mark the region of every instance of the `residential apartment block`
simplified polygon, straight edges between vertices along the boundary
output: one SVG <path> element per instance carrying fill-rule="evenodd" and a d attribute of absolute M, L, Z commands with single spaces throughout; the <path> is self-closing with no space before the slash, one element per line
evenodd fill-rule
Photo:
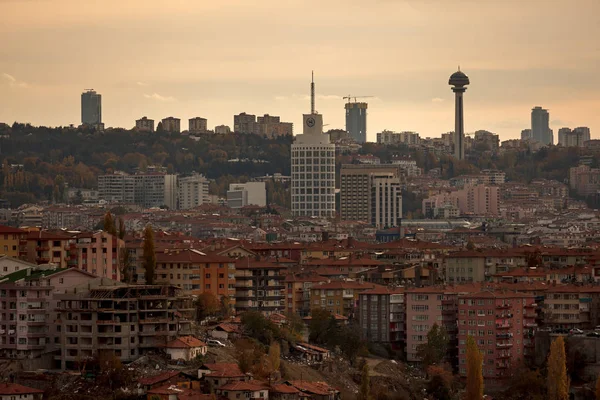
<path fill-rule="evenodd" d="M 447 191 L 429 197 L 423 200 L 422 204 L 422 208 L 424 215 L 431 216 L 436 214 L 435 208 L 444 207 L 451 205 L 457 207 L 462 215 L 489 215 L 491 216 L 500 214 L 499 201 L 499 189 L 497 186 L 477 185 L 472 185 L 459 190 Z"/>
<path fill-rule="evenodd" d="M 389 345 L 395 350 L 405 351 L 406 321 L 406 315 L 404 293 L 404 288 L 396 288 L 392 289 L 384 287 L 364 291 L 359 294 L 359 312 L 358 319 L 361 329 L 361 333 L 363 338 L 370 342 L 375 342 Z"/>
<path fill-rule="evenodd" d="M 121 250 L 125 247 L 123 240 L 104 231 L 99 231 L 92 233 L 84 233 L 78 234 L 75 238 L 76 253 L 75 257 L 77 267 L 96 276 L 117 280 L 121 280 L 121 272 L 119 267 Z"/>
<path fill-rule="evenodd" d="M 383 223 L 392 223 L 388 226 L 396 226 L 398 220 L 401 216 L 401 198 L 400 183 L 401 171 L 398 165 L 360 165 L 342 164 L 340 176 L 340 213 L 343 220 L 365 221 L 375 225 Z M 386 186 L 388 188 L 387 197 L 385 191 Z M 380 189 L 384 189 L 383 194 Z M 392 220 L 395 216 L 396 220 Z"/>
<path fill-rule="evenodd" d="M 173 133 L 179 133 L 181 132 L 180 125 L 180 118 L 168 117 L 163 119 L 162 120 L 162 128 L 164 132 Z"/>
<path fill-rule="evenodd" d="M 191 297 L 183 296 L 180 289 L 174 286 L 128 285 L 103 278 L 97 278 L 83 285 L 71 287 L 62 294 L 57 294 L 58 325 L 60 334 L 60 355 L 56 357 L 61 369 L 73 368 L 83 359 L 97 356 L 102 353 L 113 355 L 124 362 L 133 361 L 150 351 L 155 351 L 181 335 L 189 334 L 194 311 Z"/>
<path fill-rule="evenodd" d="M 0 356 L 4 358 L 36 358 L 59 347 L 60 330 L 56 326 L 56 322 L 54 318 L 57 302 L 55 298 L 56 293 L 60 293 L 76 285 L 83 284 L 93 279 L 93 275 L 73 268 L 69 269 L 55 268 L 51 266 L 36 266 L 24 268 L 3 277 L 0 283 Z"/>
<path fill-rule="evenodd" d="M 568 328 L 591 329 L 600 324 L 600 287 L 594 286 L 586 286 L 566 285 L 554 286 L 549 286 L 545 294 L 543 309 L 543 313 L 544 325 L 553 328 Z"/>
<path fill-rule="evenodd" d="M 207 292 L 212 293 L 219 298 L 228 297 L 232 306 L 234 305 L 235 289 L 235 276 L 236 272 L 234 259 L 216 255 L 208 255 L 198 250 L 192 249 L 174 249 L 157 252 L 155 275 L 156 283 L 174 285 L 182 289 L 187 294 L 197 295 Z"/>
<path fill-rule="evenodd" d="M 265 182 L 249 182 L 245 183 L 233 183 L 229 185 L 229 189 L 227 193 L 227 203 L 230 208 L 241 208 L 250 205 L 254 205 L 262 207 L 266 206 L 266 186 Z"/>
<path fill-rule="evenodd" d="M 154 132 L 155 127 L 154 125 L 154 121 L 153 119 L 149 119 L 145 116 L 140 119 L 136 121 L 136 129 L 141 132 Z"/>
<path fill-rule="evenodd" d="M 98 176 L 98 186 L 99 198 L 110 202 L 136 204 L 147 208 L 165 206 L 171 209 L 177 209 L 177 175 L 161 173 L 140 173 L 132 175 L 121 172 L 117 172 L 113 174 Z"/>
<path fill-rule="evenodd" d="M 591 168 L 587 165 L 579 165 L 581 166 L 569 168 L 569 182 L 570 188 L 576 191 L 578 195 L 587 196 L 594 194 L 600 189 L 600 168 Z"/>
<path fill-rule="evenodd" d="M 356 281 L 338 281 L 340 280 L 314 285 L 311 288 L 310 300 L 311 304 L 311 311 L 318 309 L 325 309 L 334 314 L 341 315 L 348 318 L 356 316 L 357 306 L 359 299 L 359 293 L 381 287 L 378 285 L 371 283 Z"/>
<path fill-rule="evenodd" d="M 286 266 L 267 260 L 252 259 L 247 257 L 238 259 L 235 264 L 235 298 L 236 310 L 240 312 L 251 310 L 259 311 L 267 315 L 284 311 L 286 307 L 285 299 L 286 295 L 285 288 L 285 274 Z"/>
<path fill-rule="evenodd" d="M 7 226 L 0 225 L 0 254 L 15 258 L 24 258 L 27 253 L 27 238 L 28 232 L 24 230 Z"/>
<path fill-rule="evenodd" d="M 484 356 L 482 370 L 484 379 L 499 379 L 511 377 L 515 368 L 523 363 L 524 358 L 533 350 L 533 334 L 537 325 L 535 321 L 536 316 L 534 296 L 530 294 L 504 291 L 482 291 L 474 293 L 460 295 L 458 301 L 458 324 L 459 328 L 458 341 L 459 374 L 466 376 L 466 344 L 468 335 L 473 337 Z"/>
<path fill-rule="evenodd" d="M 251 114 L 241 113 L 234 116 L 234 132 L 261 135 L 269 138 L 286 135 L 293 135 L 293 123 L 280 122 L 280 117 L 267 114 L 257 117 Z"/>
<path fill-rule="evenodd" d="M 207 119 L 199 117 L 197 117 L 189 119 L 189 133 L 205 133 L 208 131 L 207 124 Z"/>
<path fill-rule="evenodd" d="M 179 209 L 191 209 L 201 205 L 210 203 L 209 190 L 209 181 L 202 174 L 194 174 L 194 175 L 178 178 L 178 201 Z"/>
<path fill-rule="evenodd" d="M 433 325 L 436 324 L 445 328 L 450 338 L 449 349 L 456 349 L 456 344 L 458 330 L 457 323 L 457 293 L 453 290 L 442 287 L 426 287 L 421 288 L 406 290 L 405 294 L 406 310 L 406 351 L 407 361 L 412 362 L 416 362 L 421 361 L 417 355 L 418 346 L 427 342 L 427 334 Z"/>
<path fill-rule="evenodd" d="M 418 133 L 405 131 L 401 132 L 395 132 L 385 130 L 377 134 L 377 143 L 389 145 L 390 144 L 395 144 L 418 145 L 420 142 L 420 138 Z"/>
<path fill-rule="evenodd" d="M 77 265 L 75 257 L 76 253 L 74 247 L 75 240 L 74 235 L 65 234 L 60 232 L 55 232 L 38 230 L 28 232 L 27 241 L 27 253 L 26 260 L 35 264 L 46 264 L 51 263 L 61 268 Z"/>

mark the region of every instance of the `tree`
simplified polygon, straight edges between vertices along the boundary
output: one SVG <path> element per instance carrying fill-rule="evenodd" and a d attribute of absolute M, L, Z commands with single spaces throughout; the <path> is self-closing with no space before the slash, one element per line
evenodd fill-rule
<path fill-rule="evenodd" d="M 340 327 L 334 328 L 336 334 L 328 334 L 330 338 L 327 343 L 332 346 L 337 345 L 349 361 L 351 365 L 354 365 L 358 356 L 367 352 L 365 341 L 360 337 L 360 327 L 353 324 L 351 325 L 345 325 Z"/>
<path fill-rule="evenodd" d="M 269 346 L 269 348 L 268 357 L 271 369 L 273 372 L 278 371 L 280 366 L 280 362 L 281 348 L 279 342 L 275 341 Z"/>
<path fill-rule="evenodd" d="M 211 316 L 217 313 L 220 308 L 220 304 L 219 300 L 217 296 L 211 292 L 204 292 L 197 297 L 196 302 L 196 315 L 198 321 L 204 320 L 206 317 Z"/>
<path fill-rule="evenodd" d="M 523 365 L 516 368 L 503 394 L 502 398 L 509 400 L 543 400 L 546 395 L 546 382 L 539 370 L 532 370 Z"/>
<path fill-rule="evenodd" d="M 116 236 L 116 230 L 114 217 L 112 215 L 110 211 L 107 211 L 104 216 L 103 225 L 103 230 L 108 233 L 112 235 Z"/>
<path fill-rule="evenodd" d="M 154 237 L 154 233 L 151 225 L 147 224 L 144 230 L 144 234 L 143 257 L 143 265 L 145 269 L 145 276 L 146 284 L 150 285 L 154 284 L 154 278 L 156 263 L 156 259 Z"/>
<path fill-rule="evenodd" d="M 299 314 L 292 312 L 286 313 L 287 323 L 286 327 L 290 335 L 290 339 L 297 340 L 295 341 L 301 340 L 303 334 L 305 329 L 305 325 L 302 319 Z"/>
<path fill-rule="evenodd" d="M 368 363 L 365 363 L 362 369 L 361 380 L 360 385 L 359 392 L 357 396 L 357 400 L 371 400 L 370 390 L 370 386 L 369 369 Z"/>
<path fill-rule="evenodd" d="M 133 275 L 131 270 L 132 264 L 130 254 L 127 248 L 120 248 L 120 257 L 121 277 L 122 281 L 129 284 L 133 282 Z"/>
<path fill-rule="evenodd" d="M 450 368 L 432 365 L 427 368 L 427 374 L 430 378 L 426 385 L 427 393 L 431 395 L 438 400 L 448 400 L 452 398 L 452 392 L 453 376 Z"/>
<path fill-rule="evenodd" d="M 565 345 L 563 336 L 558 336 L 552 343 L 550 347 L 550 351 L 547 364 L 547 398 L 550 400 L 569 400 L 569 379 L 567 375 Z"/>
<path fill-rule="evenodd" d="M 474 338 L 472 336 L 468 336 L 467 340 L 466 357 L 467 382 L 466 393 L 466 400 L 479 400 L 483 399 L 483 391 L 484 387 L 483 382 L 482 368 L 483 360 L 483 354 L 478 348 Z"/>
<path fill-rule="evenodd" d="M 124 221 L 122 217 L 119 217 L 118 220 L 118 237 L 123 240 L 126 234 L 125 222 Z"/>
<path fill-rule="evenodd" d="M 318 343 L 325 343 L 326 341 L 331 319 L 333 317 L 330 312 L 325 309 L 318 308 L 311 312 L 311 318 L 309 322 L 309 340 Z"/>
<path fill-rule="evenodd" d="M 427 334 L 427 342 L 417 346 L 417 357 L 419 357 L 422 365 L 425 370 L 429 365 L 439 364 L 443 361 L 446 355 L 448 346 L 449 338 L 445 327 L 440 326 L 435 322 Z"/>

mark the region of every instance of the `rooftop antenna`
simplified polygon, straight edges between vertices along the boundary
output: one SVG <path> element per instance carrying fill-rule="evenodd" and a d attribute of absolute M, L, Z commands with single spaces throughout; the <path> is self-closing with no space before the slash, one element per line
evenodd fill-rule
<path fill-rule="evenodd" d="M 311 114 L 315 114 L 315 92 L 314 75 L 314 71 L 312 71 L 311 90 Z"/>

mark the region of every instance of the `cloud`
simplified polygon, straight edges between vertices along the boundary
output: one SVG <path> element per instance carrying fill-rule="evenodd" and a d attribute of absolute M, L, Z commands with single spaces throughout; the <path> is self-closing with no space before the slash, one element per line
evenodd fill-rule
<path fill-rule="evenodd" d="M 431 101 L 434 103 L 439 103 L 444 102 L 444 99 L 443 98 L 435 97 L 437 98 L 433 98 Z"/>
<path fill-rule="evenodd" d="M 286 96 L 276 96 L 273 98 L 277 101 L 283 101 L 288 99 L 288 97 Z"/>
<path fill-rule="evenodd" d="M 2 73 L 2 78 L 6 81 L 8 82 L 9 86 L 13 87 L 17 87 L 26 88 L 29 86 L 26 82 L 19 81 L 13 76 L 7 73 Z"/>
<path fill-rule="evenodd" d="M 138 82 L 137 80 L 136 85 L 143 87 L 149 86 L 149 84 L 145 82 L 139 81 Z"/>
<path fill-rule="evenodd" d="M 174 97 L 170 96 L 163 96 L 155 92 L 156 93 L 150 94 L 152 95 L 147 94 L 143 94 L 145 98 L 163 102 L 172 102 L 177 100 Z"/>

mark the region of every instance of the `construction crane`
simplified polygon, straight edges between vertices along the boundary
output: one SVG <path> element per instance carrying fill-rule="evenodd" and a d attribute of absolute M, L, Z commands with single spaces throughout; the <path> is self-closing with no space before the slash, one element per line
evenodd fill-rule
<path fill-rule="evenodd" d="M 350 95 L 343 97 L 343 99 L 347 99 L 350 103 L 353 98 L 355 103 L 358 101 L 355 99 L 360 98 L 371 98 L 375 96 L 353 96 Z"/>

